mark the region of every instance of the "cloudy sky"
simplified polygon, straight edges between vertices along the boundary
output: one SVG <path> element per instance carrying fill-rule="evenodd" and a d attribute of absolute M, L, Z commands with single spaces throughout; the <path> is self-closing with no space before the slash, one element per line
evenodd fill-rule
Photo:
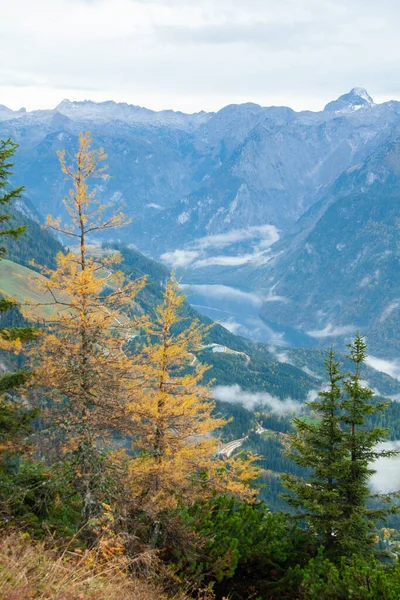
<path fill-rule="evenodd" d="M 64 98 L 124 101 L 156 109 L 171 108 L 187 111 L 216 110 L 229 103 L 251 101 L 266 105 L 288 105 L 296 109 L 319 109 L 328 101 L 356 86 L 366 87 L 377 102 L 400 97 L 398 28 L 400 23 L 400 3 L 394 0 L 239 0 L 0 0 L 1 15 L 0 28 L 0 103 L 15 108 L 24 106 L 29 109 L 53 107 Z"/>

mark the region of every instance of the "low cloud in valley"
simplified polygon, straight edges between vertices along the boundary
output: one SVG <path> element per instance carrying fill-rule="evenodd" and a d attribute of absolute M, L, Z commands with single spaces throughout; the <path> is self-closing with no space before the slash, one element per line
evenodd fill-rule
<path fill-rule="evenodd" d="M 243 301 L 251 303 L 255 306 L 260 307 L 262 303 L 262 299 L 257 294 L 243 291 L 232 287 L 220 284 L 212 284 L 208 285 L 204 284 L 199 285 L 193 284 L 195 285 L 182 285 L 186 289 L 189 295 L 198 293 L 206 297 L 228 300 Z"/>
<path fill-rule="evenodd" d="M 366 364 L 376 370 L 385 373 L 390 376 L 400 381 L 400 359 L 392 359 L 394 360 L 384 359 L 380 358 L 369 355 L 366 359 Z"/>
<path fill-rule="evenodd" d="M 312 330 L 305 332 L 309 335 L 317 339 L 321 339 L 325 338 L 348 335 L 354 334 L 357 330 L 357 327 L 352 325 L 336 325 L 329 323 L 323 329 L 317 330 Z"/>
<path fill-rule="evenodd" d="M 273 396 L 266 392 L 251 392 L 242 390 L 238 384 L 231 386 L 218 386 L 213 389 L 213 395 L 215 399 L 226 402 L 243 405 L 247 410 L 253 410 L 257 408 L 261 408 L 269 410 L 277 414 L 282 416 L 293 413 L 299 413 L 303 408 L 303 403 L 289 398 L 281 399 Z"/>
<path fill-rule="evenodd" d="M 272 258 L 270 247 L 280 238 L 277 228 L 272 225 L 262 225 L 238 229 L 234 229 L 224 233 L 201 237 L 188 244 L 184 248 L 162 254 L 160 259 L 175 268 L 203 268 L 213 266 L 240 266 L 248 263 L 263 264 Z M 224 255 L 219 252 L 224 249 L 230 249 Z"/>

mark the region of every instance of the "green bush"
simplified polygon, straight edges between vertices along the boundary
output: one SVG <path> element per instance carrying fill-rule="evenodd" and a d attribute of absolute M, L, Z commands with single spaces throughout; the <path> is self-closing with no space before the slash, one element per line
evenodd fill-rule
<path fill-rule="evenodd" d="M 10 461 L 7 468 L 3 468 L 0 474 L 0 522 L 3 526 L 18 526 L 28 531 L 36 537 L 42 537 L 47 534 L 69 537 L 77 531 L 80 515 L 80 500 L 69 482 L 67 465 L 61 470 L 47 468 L 39 461 L 20 461 L 16 459 L 14 463 Z"/>
<path fill-rule="evenodd" d="M 186 527 L 194 533 L 192 546 L 169 548 L 169 554 L 166 559 L 172 561 L 183 580 L 194 579 L 200 584 L 215 582 L 214 588 L 218 597 L 229 596 L 231 600 L 246 598 L 250 590 L 254 597 L 273 598 L 282 597 L 283 590 L 292 590 L 297 588 L 301 580 L 300 574 L 293 569 L 297 564 L 306 565 L 313 550 L 312 538 L 309 534 L 291 523 L 283 513 L 270 513 L 264 503 L 250 504 L 225 496 L 216 496 L 208 502 L 181 509 L 180 516 Z"/>
<path fill-rule="evenodd" d="M 324 557 L 322 548 L 317 557 L 311 560 L 305 569 L 296 568 L 297 573 L 301 571 L 301 582 L 299 590 L 299 597 L 303 600 L 315 600 L 319 598 L 326 600 L 398 600 L 400 596 L 400 567 L 398 562 L 393 566 L 385 565 L 375 560 L 367 561 L 360 557 L 354 557 L 349 561 L 342 560 L 337 566 Z"/>

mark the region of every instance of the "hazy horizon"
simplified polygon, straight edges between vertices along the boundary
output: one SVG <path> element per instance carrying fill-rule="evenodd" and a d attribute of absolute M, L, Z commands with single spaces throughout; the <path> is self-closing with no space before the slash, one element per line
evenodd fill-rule
<path fill-rule="evenodd" d="M 271 0 L 125 0 L 39 0 L 33 4 L 29 0 L 1 1 L 2 15 L 0 26 L 0 49 L 3 59 L 0 69 L 0 103 L 15 109 L 25 107 L 29 110 L 55 107 L 62 99 L 104 101 L 109 99 L 147 107 L 154 110 L 171 109 L 185 112 L 216 111 L 231 103 L 254 102 L 263 106 L 282 105 L 298 110 L 320 110 L 326 103 L 357 86 L 366 88 L 377 102 L 400 98 L 400 85 L 394 76 L 400 56 L 396 25 L 400 7 L 394 0 L 383 0 L 377 5 L 372 0 L 362 1 L 331 0 L 322 4 L 317 0 L 283 0 L 278 3 Z"/>
<path fill-rule="evenodd" d="M 6 102 L 0 96 L 0 105 L 3 105 L 12 110 L 17 111 L 25 108 L 27 112 L 32 112 L 38 110 L 51 110 L 56 108 L 59 104 L 65 100 L 73 102 L 92 102 L 96 103 L 109 102 L 123 103 L 156 111 L 172 110 L 178 112 L 189 114 L 200 112 L 216 112 L 229 105 L 236 104 L 253 103 L 265 107 L 281 106 L 288 107 L 297 112 L 308 110 L 315 112 L 322 111 L 327 103 L 338 98 L 342 95 L 347 93 L 351 90 L 349 89 L 338 92 L 335 96 L 328 98 L 313 106 L 306 105 L 305 102 L 301 106 L 296 104 L 289 104 L 289 97 L 285 103 L 284 99 L 281 103 L 275 102 L 261 102 L 256 99 L 249 99 L 245 98 L 230 102 L 228 97 L 225 103 L 209 109 L 199 107 L 198 110 L 186 110 L 178 106 L 174 106 L 158 104 L 152 106 L 148 104 L 141 104 L 131 99 L 118 99 L 104 95 L 92 97 L 79 96 L 61 97 L 53 103 L 45 100 L 43 104 L 39 104 L 34 102 L 25 102 L 16 100 L 12 105 Z M 391 100 L 400 101 L 400 95 L 397 97 L 385 97 L 373 94 L 367 89 L 373 99 L 375 104 L 383 103 Z M 364 87 L 362 86 L 352 86 L 355 87 Z"/>

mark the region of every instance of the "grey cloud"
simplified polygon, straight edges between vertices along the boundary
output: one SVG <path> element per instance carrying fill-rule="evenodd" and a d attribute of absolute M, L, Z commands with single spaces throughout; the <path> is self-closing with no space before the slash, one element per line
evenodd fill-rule
<path fill-rule="evenodd" d="M 329 27 L 329 24 L 323 22 L 317 23 L 269 23 L 265 22 L 243 23 L 228 22 L 220 25 L 210 24 L 196 27 L 170 26 L 159 26 L 155 28 L 156 35 L 164 41 L 169 42 L 189 44 L 242 44 L 265 45 L 272 51 L 295 49 L 299 46 L 310 47 L 319 46 L 323 43 L 336 43 L 336 38 L 340 33 L 340 27 Z M 340 43 L 350 47 L 355 44 L 350 40 L 344 40 Z"/>
<path fill-rule="evenodd" d="M 287 352 L 280 350 L 279 350 L 274 346 L 269 346 L 268 349 L 271 354 L 275 357 L 278 362 L 283 363 L 294 365 L 287 353 Z"/>
<path fill-rule="evenodd" d="M 181 268 L 189 266 L 199 255 L 199 252 L 195 251 L 181 249 L 177 249 L 177 250 L 164 253 L 160 257 L 164 262 L 168 263 L 171 267 L 176 268 Z"/>
<path fill-rule="evenodd" d="M 321 380 L 322 378 L 321 376 L 316 373 L 316 372 L 311 370 L 307 365 L 306 365 L 302 367 L 302 371 L 304 372 L 308 375 L 316 379 L 317 379 Z"/>
<path fill-rule="evenodd" d="M 196 261 L 193 266 L 196 268 L 199 268 L 213 266 L 238 266 L 246 264 L 261 257 L 263 253 L 255 253 L 251 254 L 246 254 L 234 256 L 229 255 L 227 256 L 220 255 L 207 258 Z"/>
<path fill-rule="evenodd" d="M 400 57 L 397 26 L 400 4 L 392 0 L 373 1 L 317 0 L 224 0 L 61 0 L 20 0 L 8 3 L 0 22 L 0 52 L 8 72 L 3 71 L 0 83 L 1 101 L 14 107 L 43 108 L 53 106 L 69 93 L 76 100 L 90 98 L 96 100 L 115 99 L 158 109 L 173 108 L 191 112 L 199 109 L 214 110 L 233 102 L 253 101 L 263 105 L 282 104 L 298 109 L 305 108 L 316 109 L 356 85 L 366 87 L 378 101 L 400 96 L 400 86 L 394 76 Z"/>
<path fill-rule="evenodd" d="M 234 334 L 240 335 L 242 334 L 243 336 L 243 326 L 239 323 L 235 321 L 232 317 L 231 317 L 226 320 L 222 321 L 219 322 L 219 324 L 229 331 Z"/>

